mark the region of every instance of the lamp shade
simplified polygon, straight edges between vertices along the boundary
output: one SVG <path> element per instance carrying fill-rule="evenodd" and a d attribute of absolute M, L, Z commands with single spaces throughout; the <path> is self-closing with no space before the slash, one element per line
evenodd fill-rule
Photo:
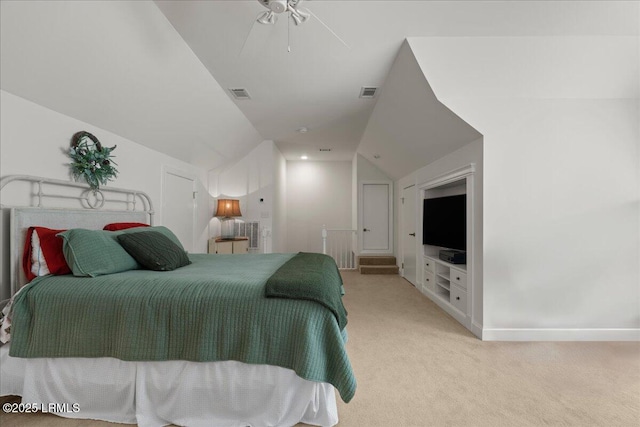
<path fill-rule="evenodd" d="M 217 208 L 215 216 L 218 217 L 230 218 L 231 217 L 238 217 L 242 216 L 240 209 L 239 200 L 229 199 L 219 199 L 217 202 Z"/>

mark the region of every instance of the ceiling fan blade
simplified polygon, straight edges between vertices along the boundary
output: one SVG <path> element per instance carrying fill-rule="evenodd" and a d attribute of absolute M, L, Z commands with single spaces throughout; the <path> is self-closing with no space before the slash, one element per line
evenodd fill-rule
<path fill-rule="evenodd" d="M 256 23 L 258 23 L 258 19 L 265 13 L 262 12 L 255 16 L 257 17 L 252 21 L 252 24 L 243 43 L 240 51 L 239 52 L 238 56 L 241 56 L 250 37 L 255 27 Z"/>
<path fill-rule="evenodd" d="M 308 13 L 316 19 L 336 38 L 346 47 L 350 50 L 350 46 L 341 38 L 326 24 L 315 14 L 310 10 L 309 9 L 305 9 L 307 13 Z"/>

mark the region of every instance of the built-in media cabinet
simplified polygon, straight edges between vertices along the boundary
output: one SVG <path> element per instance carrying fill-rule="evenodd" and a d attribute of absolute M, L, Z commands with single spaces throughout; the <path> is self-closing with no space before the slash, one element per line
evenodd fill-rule
<path fill-rule="evenodd" d="M 478 258 L 474 251 L 477 236 L 476 225 L 475 183 L 474 178 L 475 165 L 470 164 L 418 185 L 422 200 L 420 213 L 422 217 L 418 230 L 422 232 L 422 268 L 418 268 L 419 287 L 422 293 L 478 337 L 482 337 L 482 328 L 481 287 L 478 293 L 477 272 Z"/>
<path fill-rule="evenodd" d="M 426 294 L 435 302 L 458 320 L 464 323 L 467 313 L 467 274 L 466 265 L 458 264 L 451 264 L 439 259 L 437 256 L 424 256 L 423 286 L 422 292 Z"/>
<path fill-rule="evenodd" d="M 422 292 L 453 317 L 468 328 L 470 327 L 470 315 L 471 287 L 472 281 L 468 276 L 467 264 L 454 263 L 456 258 L 452 252 L 469 255 L 467 244 L 469 236 L 468 220 L 471 216 L 467 214 L 468 203 L 467 184 L 466 179 L 458 179 L 439 185 L 424 189 L 423 196 L 423 251 Z"/>

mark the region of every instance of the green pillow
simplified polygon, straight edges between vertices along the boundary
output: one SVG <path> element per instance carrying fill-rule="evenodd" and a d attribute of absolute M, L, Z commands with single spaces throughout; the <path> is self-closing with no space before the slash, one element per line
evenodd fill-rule
<path fill-rule="evenodd" d="M 167 237 L 180 248 L 183 250 L 185 250 L 180 241 L 177 237 L 171 230 L 164 226 L 153 226 L 149 227 L 136 227 L 118 231 L 112 232 L 116 236 L 123 234 L 127 234 L 143 232 L 154 231 L 158 232 Z"/>
<path fill-rule="evenodd" d="M 175 244 L 170 238 L 158 231 L 145 231 L 147 230 L 134 233 L 124 233 L 117 236 L 117 239 L 124 249 L 139 263 L 147 269 L 158 271 L 170 271 L 183 266 L 192 264 L 183 248 Z"/>
<path fill-rule="evenodd" d="M 116 232 L 99 230 L 71 229 L 56 235 L 63 239 L 63 254 L 74 276 L 93 277 L 140 268 L 136 260 L 125 251 L 116 239 Z"/>

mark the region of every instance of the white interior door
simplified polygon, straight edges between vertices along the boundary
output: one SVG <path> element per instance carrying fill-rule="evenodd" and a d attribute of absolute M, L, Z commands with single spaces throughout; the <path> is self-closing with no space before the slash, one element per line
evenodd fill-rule
<path fill-rule="evenodd" d="M 362 252 L 392 252 L 391 247 L 391 238 L 390 227 L 391 215 L 390 204 L 391 188 L 390 184 L 375 184 L 364 183 L 362 189 Z"/>
<path fill-rule="evenodd" d="M 404 189 L 402 195 L 402 202 L 401 206 L 402 212 L 402 231 L 401 240 L 402 253 L 403 277 L 409 281 L 415 286 L 417 286 L 417 267 L 416 254 L 417 248 L 416 225 L 416 189 L 413 185 Z"/>
<path fill-rule="evenodd" d="M 173 231 L 181 242 L 187 251 L 193 252 L 194 244 L 194 236 L 196 204 L 196 200 L 194 196 L 195 186 L 195 179 L 176 172 L 165 170 L 164 179 L 163 204 L 163 225 Z"/>

